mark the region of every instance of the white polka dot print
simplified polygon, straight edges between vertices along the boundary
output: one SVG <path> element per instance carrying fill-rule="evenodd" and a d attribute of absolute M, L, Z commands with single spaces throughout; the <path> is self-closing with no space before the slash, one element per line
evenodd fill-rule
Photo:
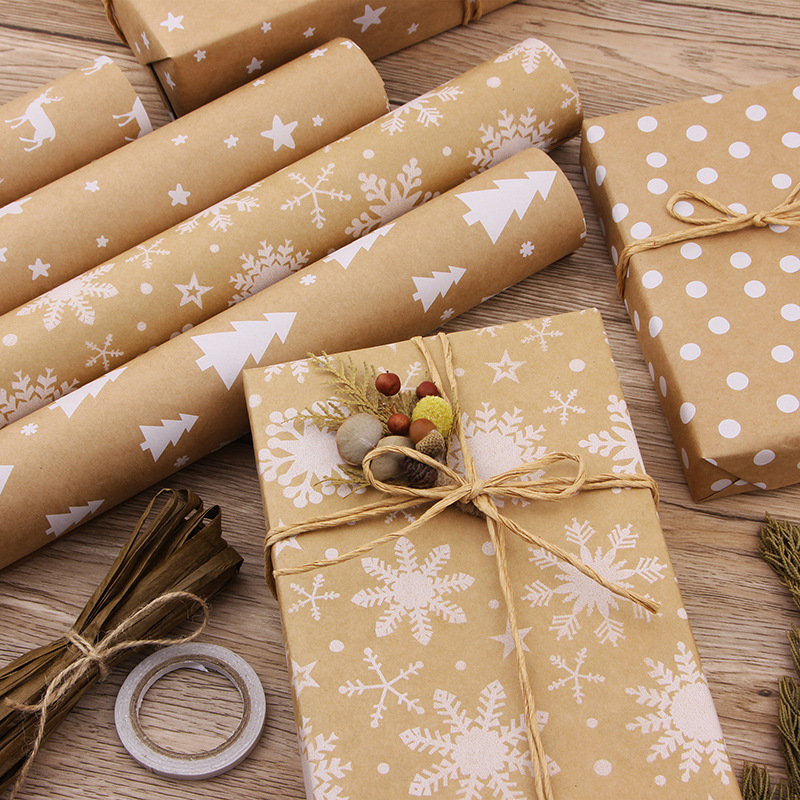
<path fill-rule="evenodd" d="M 649 192 L 656 195 L 661 195 L 667 192 L 669 187 L 668 183 L 664 180 L 659 178 L 655 178 L 648 181 L 647 187 Z"/>
<path fill-rule="evenodd" d="M 710 319 L 708 323 L 708 327 L 711 332 L 721 336 L 730 331 L 730 323 L 724 316 L 715 316 Z"/>
<path fill-rule="evenodd" d="M 764 466 L 770 463 L 775 459 L 776 455 L 771 449 L 764 449 L 755 454 L 753 461 L 756 466 Z"/>
<path fill-rule="evenodd" d="M 699 345 L 695 343 L 686 343 L 680 349 L 680 355 L 682 359 L 689 361 L 696 360 L 701 354 L 701 349 Z"/>
<path fill-rule="evenodd" d="M 748 376 L 741 372 L 732 372 L 727 377 L 726 381 L 728 386 L 732 389 L 738 391 L 744 390 L 749 384 L 749 380 Z"/>
<path fill-rule="evenodd" d="M 748 157 L 751 151 L 749 146 L 746 142 L 738 141 L 731 144 L 728 149 L 730 155 L 737 159 L 742 159 Z"/>
<path fill-rule="evenodd" d="M 488 78 L 486 82 L 487 86 L 491 88 L 497 88 L 502 85 L 502 80 L 497 76 L 493 76 Z"/>
<path fill-rule="evenodd" d="M 662 152 L 654 151 L 647 155 L 646 160 L 648 165 L 654 168 L 660 168 L 667 164 L 667 158 Z"/>
<path fill-rule="evenodd" d="M 782 142 L 786 147 L 794 149 L 800 147 L 800 133 L 792 131 L 784 134 L 782 138 Z"/>
<path fill-rule="evenodd" d="M 791 176 L 785 173 L 778 173 L 772 176 L 772 183 L 775 188 L 784 190 L 789 189 L 792 185 L 792 180 Z"/>
<path fill-rule="evenodd" d="M 689 217 L 695 213 L 695 209 L 692 203 L 684 200 L 676 202 L 673 207 L 674 211 L 679 214 L 685 217 Z"/>
<path fill-rule="evenodd" d="M 594 770 L 597 775 L 602 776 L 606 776 L 611 774 L 613 768 L 611 762 L 605 759 L 600 759 L 595 762 L 594 766 Z"/>
<path fill-rule="evenodd" d="M 690 141 L 699 142 L 705 140 L 708 134 L 706 128 L 700 125 L 691 125 L 686 131 L 686 136 Z"/>
<path fill-rule="evenodd" d="M 2 340 L 3 345 L 7 347 L 11 347 L 17 344 L 18 338 L 16 334 L 10 333 L 4 336 Z"/>
<path fill-rule="evenodd" d="M 696 412 L 696 408 L 694 404 L 685 401 L 680 408 L 680 419 L 684 424 L 688 424 L 695 416 Z"/>
<path fill-rule="evenodd" d="M 667 385 L 665 377 L 661 376 L 659 380 L 659 388 L 662 396 L 667 397 Z"/>
<path fill-rule="evenodd" d="M 686 286 L 686 292 L 688 296 L 697 299 L 704 297 L 707 293 L 708 290 L 706 285 L 701 281 L 691 281 Z"/>
<path fill-rule="evenodd" d="M 761 281 L 755 280 L 747 282 L 744 287 L 744 291 L 746 295 L 752 298 L 761 298 L 766 292 L 766 287 Z"/>
<path fill-rule="evenodd" d="M 785 272 L 790 274 L 800 270 L 800 258 L 793 255 L 788 255 L 780 258 L 780 268 Z"/>
<path fill-rule="evenodd" d="M 793 413 L 800 408 L 800 401 L 795 395 L 789 394 L 783 394 L 777 399 L 776 404 L 779 410 L 784 413 Z"/>
<path fill-rule="evenodd" d="M 658 270 L 648 270 L 642 277 L 642 285 L 646 288 L 650 289 L 658 287 L 663 282 L 663 276 Z"/>
<path fill-rule="evenodd" d="M 752 261 L 751 257 L 745 252 L 739 251 L 732 254 L 730 258 L 730 262 L 733 267 L 737 269 L 744 269 L 751 265 Z"/>
<path fill-rule="evenodd" d="M 699 169 L 696 175 L 698 181 L 705 185 L 713 184 L 719 177 L 717 171 L 709 166 Z"/>
<path fill-rule="evenodd" d="M 612 245 L 610 250 L 611 258 L 612 256 L 612 261 L 615 266 L 619 263 L 619 255 L 616 247 Z"/>
<path fill-rule="evenodd" d="M 594 143 L 601 140 L 605 134 L 605 129 L 598 125 L 592 125 L 587 129 L 586 134 L 586 138 L 589 143 Z"/>
<path fill-rule="evenodd" d="M 752 121 L 762 121 L 766 117 L 767 113 L 766 109 L 762 105 L 752 105 L 747 108 L 745 113 L 748 119 Z"/>
<path fill-rule="evenodd" d="M 612 217 L 613 221 L 618 223 L 623 220 L 628 216 L 629 212 L 629 208 L 626 204 L 622 203 L 616 203 L 612 208 Z"/>
<path fill-rule="evenodd" d="M 639 331 L 641 326 L 640 318 L 639 315 L 638 311 L 634 310 L 633 319 L 633 323 L 636 330 Z"/>
<path fill-rule="evenodd" d="M 800 305 L 794 303 L 790 303 L 784 305 L 781 309 L 781 316 L 786 320 L 792 322 L 796 321 L 800 319 Z"/>
<path fill-rule="evenodd" d="M 779 363 L 787 363 L 793 359 L 794 355 L 793 349 L 786 345 L 778 345 L 772 349 L 771 354 L 774 360 Z"/>
<path fill-rule="evenodd" d="M 649 133 L 654 131 L 658 126 L 658 121 L 652 116 L 647 115 L 640 118 L 637 123 L 638 128 L 643 132 Z"/>
<path fill-rule="evenodd" d="M 602 186 L 607 174 L 607 169 L 601 165 L 596 168 L 595 173 L 595 179 L 597 186 Z"/>
<path fill-rule="evenodd" d="M 660 333 L 663 328 L 663 319 L 657 316 L 651 317 L 648 327 L 648 329 L 651 337 L 655 338 Z"/>
<path fill-rule="evenodd" d="M 732 211 L 736 212 L 740 214 L 747 214 L 747 207 L 741 203 L 734 202 L 729 204 L 728 208 Z"/>
<path fill-rule="evenodd" d="M 634 224 L 631 228 L 631 235 L 633 238 L 638 240 L 647 238 L 652 232 L 651 226 L 645 222 L 641 221 Z"/>
<path fill-rule="evenodd" d="M 718 429 L 721 436 L 728 439 L 736 438 L 741 432 L 741 426 L 738 421 L 728 418 L 719 423 Z"/>
<path fill-rule="evenodd" d="M 681 458 L 684 468 L 688 469 L 690 463 L 688 454 L 684 447 L 681 450 Z"/>
<path fill-rule="evenodd" d="M 711 484 L 711 491 L 718 492 L 732 485 L 732 481 L 728 479 L 721 479 Z"/>
<path fill-rule="evenodd" d="M 712 104 L 718 103 L 722 99 L 723 95 L 721 94 L 717 93 L 715 94 L 709 95 L 702 97 L 702 100 L 707 103 Z"/>

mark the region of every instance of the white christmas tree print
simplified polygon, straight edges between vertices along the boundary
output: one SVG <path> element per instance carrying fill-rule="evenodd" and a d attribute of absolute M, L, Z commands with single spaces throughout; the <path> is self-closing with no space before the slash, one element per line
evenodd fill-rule
<path fill-rule="evenodd" d="M 104 372 L 108 370 L 111 359 L 124 355 L 124 351 L 110 347 L 113 339 L 113 334 L 109 333 L 106 337 L 102 345 L 98 345 L 93 342 L 86 341 L 86 346 L 92 355 L 86 360 L 86 367 L 90 367 L 101 361 Z"/>
<path fill-rule="evenodd" d="M 140 446 L 143 451 L 149 450 L 154 461 L 158 460 L 170 444 L 177 445 L 183 434 L 189 432 L 200 417 L 194 415 L 179 413 L 180 419 L 162 419 L 160 425 L 143 425 L 139 426 L 144 439 Z"/>
<path fill-rule="evenodd" d="M 233 211 L 248 213 L 260 206 L 259 200 L 249 193 L 256 189 L 261 184 L 254 184 L 241 192 L 215 204 L 193 216 L 177 226 L 178 234 L 184 234 L 193 231 L 204 221 L 213 230 L 224 233 L 233 225 Z"/>
<path fill-rule="evenodd" d="M 449 266 L 449 272 L 434 270 L 430 276 L 411 277 L 417 290 L 412 296 L 412 299 L 421 302 L 423 306 L 423 311 L 427 312 L 438 297 L 444 298 L 450 289 L 459 282 L 466 272 L 464 268 Z"/>
<path fill-rule="evenodd" d="M 301 751 L 301 757 L 306 795 L 314 800 L 348 800 L 348 796 L 342 794 L 343 789 L 337 782 L 346 778 L 346 773 L 352 770 L 351 762 L 344 762 L 338 757 L 333 756 L 339 736 L 334 733 L 313 735 L 311 720 L 304 716 L 298 729 Z"/>
<path fill-rule="evenodd" d="M 390 135 L 403 131 L 408 121 L 412 119 L 423 127 L 438 126 L 443 116 L 441 105 L 456 100 L 464 91 L 453 84 L 427 93 L 398 108 L 383 118 L 380 125 L 381 131 Z"/>
<path fill-rule="evenodd" d="M 315 621 L 319 621 L 321 618 L 320 602 L 331 600 L 341 597 L 339 593 L 332 591 L 321 591 L 326 579 L 322 574 L 318 574 L 313 578 L 310 590 L 302 586 L 298 583 L 290 583 L 291 589 L 298 595 L 299 599 L 289 607 L 288 613 L 295 613 L 307 607 L 309 608 L 311 616 Z"/>
<path fill-rule="evenodd" d="M 542 352 L 547 352 L 550 339 L 564 335 L 562 331 L 551 329 L 552 322 L 551 318 L 544 318 L 535 322 L 528 322 L 524 323 L 525 328 L 533 332 L 521 340 L 523 344 L 534 343 L 538 343 Z"/>
<path fill-rule="evenodd" d="M 67 418 L 71 418 L 80 405 L 89 397 L 96 397 L 105 386 L 115 381 L 125 370 L 127 366 L 122 366 L 117 369 L 97 378 L 89 383 L 84 385 L 57 399 L 49 406 L 52 411 L 58 408 L 64 412 Z"/>
<path fill-rule="evenodd" d="M 645 716 L 639 716 L 625 727 L 632 731 L 639 730 L 644 736 L 658 736 L 657 741 L 652 744 L 647 759 L 650 763 L 659 758 L 665 760 L 680 752 L 679 769 L 683 783 L 690 781 L 693 775 L 699 774 L 704 757 L 708 757 L 714 775 L 718 776 L 723 785 L 729 784 L 732 771 L 723 741 L 723 736 L 708 686 L 691 650 L 682 642 L 678 642 L 674 659 L 676 670 L 650 658 L 644 660 L 649 669 L 648 676 L 655 682 L 656 687 L 641 686 L 626 689 L 626 693 L 634 698 L 638 704 L 653 710 Z"/>
<path fill-rule="evenodd" d="M 74 527 L 99 509 L 105 501 L 103 500 L 98 500 L 94 501 L 90 501 L 84 505 L 78 506 L 69 506 L 68 512 L 55 514 L 45 515 L 46 519 L 50 526 L 45 532 L 46 535 L 51 535 L 57 537 Z"/>
<path fill-rule="evenodd" d="M 375 674 L 376 683 L 366 684 L 360 679 L 348 682 L 338 687 L 340 694 L 350 697 L 358 697 L 370 691 L 378 692 L 379 696 L 370 715 L 370 724 L 372 728 L 378 728 L 387 708 L 387 697 L 391 695 L 396 701 L 397 705 L 403 705 L 409 711 L 413 711 L 418 714 L 423 714 L 424 710 L 419 703 L 419 699 L 411 698 L 407 692 L 400 692 L 396 686 L 400 681 L 406 681 L 411 677 L 419 674 L 424 665 L 422 661 L 412 662 L 405 668 L 398 671 L 396 676 L 390 679 L 384 675 L 383 666 L 375 652 L 370 648 L 364 648 L 364 662 L 368 665 L 368 669 Z"/>
<path fill-rule="evenodd" d="M 77 385 L 77 380 L 58 382 L 58 378 L 53 369 L 46 367 L 44 375 L 39 375 L 33 380 L 31 376 L 20 371 L 14 373 L 15 378 L 8 389 L 0 388 L 0 426 L 13 421 L 29 413 L 50 403 L 68 393 Z"/>
<path fill-rule="evenodd" d="M 229 281 L 235 285 L 236 293 L 228 303 L 233 305 L 287 276 L 308 264 L 310 251 L 295 251 L 290 239 L 286 239 L 277 248 L 265 241 L 260 241 L 260 247 L 255 254 L 244 254 L 240 256 L 245 270 L 230 277 Z"/>
<path fill-rule="evenodd" d="M 335 168 L 335 163 L 330 163 L 321 170 L 314 180 L 313 185 L 308 179 L 296 171 L 289 174 L 289 178 L 306 190 L 291 197 L 280 206 L 281 210 L 287 211 L 300 207 L 306 199 L 311 199 L 311 222 L 318 229 L 323 229 L 326 217 L 320 201 L 320 197 L 326 197 L 332 200 L 343 202 L 352 199 L 350 194 L 334 188 L 324 189 L 319 187 L 328 182 Z"/>
<path fill-rule="evenodd" d="M 418 727 L 402 731 L 400 739 L 414 752 L 427 753 L 438 761 L 414 776 L 408 791 L 411 796 L 431 796 L 452 782 L 459 784 L 455 796 L 461 800 L 484 800 L 489 797 L 504 800 L 519 800 L 527 795 L 517 787 L 518 781 L 528 782 L 533 771 L 523 716 L 502 719 L 506 702 L 505 689 L 499 681 L 493 681 L 482 690 L 474 716 L 469 715 L 456 695 L 440 689 L 434 691 L 433 706 L 446 728 L 444 731 Z M 547 722 L 548 714 L 538 711 L 537 721 L 541 730 Z M 553 775 L 560 771 L 556 763 L 548 758 L 548 773 Z"/>
<path fill-rule="evenodd" d="M 579 415 L 587 413 L 584 407 L 573 405 L 573 401 L 576 397 L 578 393 L 578 389 L 572 389 L 567 393 L 566 397 L 562 397 L 561 392 L 554 390 L 549 391 L 551 399 L 555 401 L 555 405 L 550 406 L 544 409 L 544 413 L 558 413 L 559 419 L 562 426 L 568 423 L 570 413 Z"/>
<path fill-rule="evenodd" d="M 495 58 L 495 63 L 500 63 L 508 61 L 520 56 L 523 68 L 526 73 L 531 74 L 541 65 L 543 58 L 548 60 L 558 67 L 564 69 L 565 65 L 555 52 L 545 43 L 535 38 L 530 38 L 517 44 L 502 54 Z"/>
<path fill-rule="evenodd" d="M 495 245 L 514 213 L 521 221 L 537 195 L 546 200 L 557 174 L 555 171 L 540 171 L 526 172 L 524 178 L 503 179 L 493 181 L 495 188 L 471 191 L 455 195 L 470 209 L 462 218 L 471 226 L 479 222 Z"/>
<path fill-rule="evenodd" d="M 337 262 L 343 269 L 348 269 L 354 258 L 362 251 L 366 252 L 370 250 L 377 240 L 387 235 L 394 226 L 394 223 L 390 223 L 369 234 L 362 236 L 354 241 L 340 248 L 322 259 L 325 262 Z"/>
<path fill-rule="evenodd" d="M 468 157 L 477 168 L 473 175 L 499 163 L 528 147 L 535 146 L 547 150 L 557 143 L 557 138 L 552 135 L 555 124 L 553 119 L 540 121 L 534 110 L 529 107 L 517 121 L 514 114 L 505 109 L 499 112 L 499 116 L 495 125 L 482 124 L 480 128 L 482 145 L 468 152 Z"/>
<path fill-rule="evenodd" d="M 163 241 L 163 237 L 149 244 L 146 243 L 137 245 L 132 256 L 125 259 L 126 264 L 127 263 L 141 260 L 142 267 L 149 270 L 153 264 L 153 257 L 161 255 L 169 255 L 171 251 L 158 247 Z"/>
<path fill-rule="evenodd" d="M 439 616 L 447 623 L 460 624 L 466 622 L 466 614 L 460 606 L 446 599 L 447 595 L 465 590 L 473 584 L 474 577 L 463 572 L 447 575 L 439 574 L 450 559 L 451 553 L 449 544 L 433 547 L 421 566 L 418 561 L 414 544 L 405 537 L 400 537 L 395 544 L 396 565 L 389 564 L 377 557 L 366 557 L 361 560 L 362 567 L 367 574 L 378 579 L 382 585 L 361 590 L 352 597 L 352 602 L 365 608 L 387 605 L 387 609 L 375 622 L 375 634 L 379 637 L 388 636 L 396 630 L 404 618 L 408 617 L 413 637 L 422 645 L 427 645 L 431 640 L 433 633 L 431 615 Z"/>
<path fill-rule="evenodd" d="M 523 597 L 532 608 L 548 606 L 554 599 L 572 607 L 567 613 L 553 615 L 549 629 L 556 632 L 558 641 L 564 638 L 571 640 L 581 628 L 580 617 L 600 616 L 600 621 L 593 633 L 602 643 L 617 646 L 625 637 L 625 618 L 634 617 L 649 620 L 652 615 L 638 605 L 620 598 L 588 576 L 541 548 L 529 548 L 532 556 L 528 559 L 542 569 L 555 570 L 558 583 L 554 588 L 539 580 L 525 586 Z M 591 567 L 604 578 L 626 589 L 635 590 L 641 581 L 651 584 L 664 579 L 667 566 L 656 556 L 640 555 L 635 566 L 628 566 L 628 561 L 619 558 L 621 551 L 636 549 L 639 537 L 630 524 L 624 526 L 617 524 L 607 536 L 609 547 L 605 550 L 599 545 L 592 553 L 588 544 L 596 532 L 589 522 L 575 519 L 565 527 L 566 539 L 579 546 L 578 556 L 583 563 Z M 625 612 L 619 619 L 612 614 L 625 605 Z"/>
<path fill-rule="evenodd" d="M 401 167 L 401 172 L 396 175 L 396 180 L 391 182 L 374 174 L 360 173 L 357 178 L 361 181 L 360 188 L 370 205 L 367 211 L 362 212 L 359 217 L 353 219 L 350 226 L 345 229 L 345 233 L 358 237 L 380 225 L 384 225 L 413 208 L 419 201 L 425 203 L 438 193 L 426 192 L 423 197 L 420 188 L 422 184 L 422 171 L 416 158 L 412 158 Z"/>
<path fill-rule="evenodd" d="M 644 473 L 644 467 L 625 400 L 615 395 L 610 395 L 607 409 L 610 413 L 610 420 L 619 424 L 611 427 L 611 431 L 603 430 L 596 434 L 591 432 L 587 439 L 579 441 L 579 446 L 587 449 L 592 454 L 599 454 L 605 458 L 612 457 L 614 461 L 623 463 L 612 465 L 612 471 L 616 473 Z"/>
<path fill-rule="evenodd" d="M 581 648 L 577 653 L 574 659 L 574 666 L 570 666 L 566 659 L 559 655 L 550 655 L 550 662 L 560 670 L 564 671 L 567 675 L 549 684 L 548 691 L 554 691 L 567 686 L 571 687 L 572 695 L 578 705 L 582 704 L 585 696 L 584 689 L 584 683 L 601 683 L 605 681 L 605 677 L 599 674 L 589 672 L 583 673 L 582 669 L 587 659 L 588 648 Z"/>
<path fill-rule="evenodd" d="M 110 263 L 95 268 L 46 292 L 17 311 L 17 315 L 28 315 L 40 310 L 44 311 L 42 319 L 45 329 L 52 330 L 61 324 L 65 311 L 70 310 L 81 324 L 94 325 L 95 313 L 91 301 L 95 299 L 105 299 L 118 295 L 118 290 L 112 284 L 97 279 L 113 268 L 114 264 Z"/>

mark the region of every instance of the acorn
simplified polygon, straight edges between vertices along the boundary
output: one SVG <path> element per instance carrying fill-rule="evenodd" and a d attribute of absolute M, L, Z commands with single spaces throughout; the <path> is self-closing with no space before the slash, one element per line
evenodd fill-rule
<path fill-rule="evenodd" d="M 416 395 L 418 399 L 428 396 L 439 396 L 440 394 L 437 386 L 431 381 L 423 381 L 416 387 Z"/>
<path fill-rule="evenodd" d="M 401 385 L 401 380 L 397 374 L 390 372 L 379 373 L 375 380 L 375 386 L 378 392 L 386 396 L 391 396 L 395 395 L 400 391 Z"/>
<path fill-rule="evenodd" d="M 373 475 L 377 480 L 386 481 L 399 475 L 403 470 L 403 463 L 406 456 L 396 453 L 385 453 L 376 457 L 370 463 L 370 467 Z M 414 445 L 408 437 L 392 435 L 382 438 L 376 443 L 376 448 L 386 445 L 396 445 L 410 448 Z"/>
<path fill-rule="evenodd" d="M 436 430 L 436 426 L 434 422 L 428 419 L 421 418 L 413 421 L 409 428 L 408 434 L 414 444 L 415 445 L 433 431 Z"/>
<path fill-rule="evenodd" d="M 360 466 L 365 455 L 374 448 L 383 435 L 383 425 L 379 419 L 367 413 L 357 413 L 345 419 L 339 428 L 336 435 L 336 444 L 340 455 L 345 462 L 352 465 Z"/>
<path fill-rule="evenodd" d="M 435 467 L 425 464 L 410 457 L 405 457 L 403 461 L 403 474 L 410 486 L 418 488 L 429 488 L 435 485 L 438 479 L 438 471 Z"/>
<path fill-rule="evenodd" d="M 434 429 L 414 445 L 416 450 L 435 459 L 440 459 L 445 455 L 446 449 L 446 443 L 444 438 L 438 429 Z"/>
<path fill-rule="evenodd" d="M 445 438 L 449 436 L 452 430 L 453 422 L 453 410 L 448 400 L 442 397 L 433 395 L 429 395 L 420 399 L 414 408 L 412 415 L 412 423 L 419 419 L 427 419 L 432 421 Z"/>
<path fill-rule="evenodd" d="M 387 421 L 387 427 L 390 433 L 403 436 L 407 435 L 412 421 L 408 415 L 398 412 L 391 415 Z"/>

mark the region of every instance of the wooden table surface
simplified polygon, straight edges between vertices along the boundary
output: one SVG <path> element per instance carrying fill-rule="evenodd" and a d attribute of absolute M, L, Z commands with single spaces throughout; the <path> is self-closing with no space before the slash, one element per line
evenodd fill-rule
<path fill-rule="evenodd" d="M 578 142 L 570 142 L 553 153 L 579 193 L 588 221 L 588 239 L 583 249 L 449 323 L 449 331 L 597 306 L 603 315 L 647 468 L 660 485 L 662 523 L 737 776 L 746 759 L 768 764 L 777 776 L 784 773 L 775 729 L 777 680 L 792 669 L 784 632 L 800 615 L 756 552 L 758 528 L 766 513 L 800 521 L 800 487 L 749 494 L 703 504 L 692 503 L 652 385 L 628 319 L 615 293 L 613 273 L 578 165 Z M 440 35 L 376 63 L 393 103 L 402 103 L 483 61 L 529 35 L 544 39 L 559 53 L 579 83 L 588 117 L 796 76 L 800 59 L 800 5 L 794 0 L 523 0 L 470 25 Z M 268 721 L 262 738 L 249 759 L 224 776 L 198 783 L 183 783 L 155 777 L 131 761 L 114 731 L 113 704 L 119 685 L 139 658 L 133 656 L 84 697 L 70 717 L 44 745 L 20 798 L 304 798 L 278 610 L 263 580 L 262 551 L 264 521 L 251 441 L 247 436 L 176 474 L 163 485 L 192 487 L 208 505 L 220 504 L 226 537 L 246 558 L 239 578 L 216 600 L 206 641 L 230 646 L 254 666 L 268 695 Z M 0 663 L 58 635 L 70 624 L 103 575 L 151 497 L 148 490 L 0 574 Z M 0 102 L 5 102 L 105 53 L 125 69 L 157 126 L 169 120 L 148 73 L 115 38 L 99 0 L 0 0 Z M 174 680 L 147 703 L 148 723 L 191 751 L 223 736 L 236 700 L 224 684 L 195 686 Z M 220 707 L 211 727 L 209 708 Z"/>

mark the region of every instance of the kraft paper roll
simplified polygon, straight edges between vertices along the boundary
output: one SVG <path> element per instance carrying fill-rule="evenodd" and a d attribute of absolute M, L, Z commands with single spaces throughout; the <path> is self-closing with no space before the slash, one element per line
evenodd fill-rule
<path fill-rule="evenodd" d="M 0 310 L 5 313 L 122 252 L 346 134 L 386 112 L 387 102 L 381 78 L 361 50 L 348 40 L 336 40 L 162 128 L 147 137 L 110 154 L 36 191 L 13 211 L 0 215 L 0 240 L 5 248 L 4 281 Z"/>
<path fill-rule="evenodd" d="M 310 353 L 334 352 L 392 342 L 433 330 L 442 323 L 578 248 L 586 235 L 580 205 L 569 182 L 545 152 L 529 149 L 335 252 L 312 265 L 0 431 L 0 566 L 7 565 L 247 431 L 247 416 L 241 375 L 243 368 L 303 359 Z"/>
<path fill-rule="evenodd" d="M 580 100 L 571 77 L 558 56 L 543 42 L 530 39 L 314 154 L 205 211 L 27 305 L 0 318 L 0 425 L 15 419 L 89 381 L 286 276 L 526 147 L 551 147 L 574 133 L 581 122 Z"/>
<path fill-rule="evenodd" d="M 132 87 L 118 66 L 108 56 L 99 56 L 91 63 L 67 74 L 0 107 L 0 151 L 3 155 L 2 173 L 0 177 L 0 215 L 19 213 L 2 207 L 145 134 L 153 131 L 147 113 Z"/>

